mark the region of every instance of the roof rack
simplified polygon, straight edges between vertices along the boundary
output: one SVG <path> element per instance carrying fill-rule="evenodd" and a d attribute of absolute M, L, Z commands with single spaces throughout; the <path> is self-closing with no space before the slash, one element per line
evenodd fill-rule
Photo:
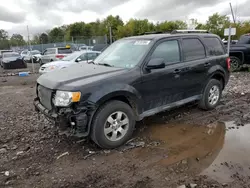
<path fill-rule="evenodd" d="M 164 31 L 159 31 L 145 32 L 140 34 L 140 35 L 144 35 L 157 34 L 170 34 L 185 33 L 211 33 L 207 30 L 168 30 L 170 31 L 166 31 L 162 32 Z"/>
<path fill-rule="evenodd" d="M 171 33 L 171 34 L 182 33 L 211 33 L 207 30 L 173 30 Z"/>
<path fill-rule="evenodd" d="M 170 30 L 168 31 L 163 31 L 165 32 L 161 31 L 157 31 L 145 32 L 140 35 L 144 35 L 157 34 L 171 34 L 172 31 Z"/>

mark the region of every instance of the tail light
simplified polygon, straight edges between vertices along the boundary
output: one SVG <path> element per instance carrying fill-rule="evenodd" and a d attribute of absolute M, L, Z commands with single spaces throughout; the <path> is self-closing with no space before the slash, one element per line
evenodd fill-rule
<path fill-rule="evenodd" d="M 64 58 L 64 55 L 56 55 L 56 59 L 57 58 L 61 59 Z"/>
<path fill-rule="evenodd" d="M 230 70 L 231 66 L 230 61 L 231 61 L 229 57 L 226 59 L 227 65 L 227 69 Z"/>

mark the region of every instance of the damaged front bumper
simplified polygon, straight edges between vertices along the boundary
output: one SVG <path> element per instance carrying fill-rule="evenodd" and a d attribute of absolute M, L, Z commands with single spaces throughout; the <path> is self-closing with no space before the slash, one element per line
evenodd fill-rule
<path fill-rule="evenodd" d="M 34 101 L 35 110 L 41 113 L 51 120 L 55 121 L 55 125 L 59 128 L 60 132 L 69 136 L 84 137 L 88 136 L 90 132 L 90 126 L 95 109 L 95 105 L 91 104 L 86 104 L 82 107 L 78 107 L 77 109 L 73 109 L 72 107 L 49 110 L 44 107 L 39 100 L 39 98 L 35 98 Z"/>

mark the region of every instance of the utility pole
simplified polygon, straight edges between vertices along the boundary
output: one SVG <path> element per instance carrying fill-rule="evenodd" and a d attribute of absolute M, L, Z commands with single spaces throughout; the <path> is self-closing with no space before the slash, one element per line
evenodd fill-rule
<path fill-rule="evenodd" d="M 234 15 L 231 3 L 230 1 L 229 5 L 230 3 L 230 7 L 232 16 L 234 23 L 235 24 L 236 24 L 235 15 Z"/>
<path fill-rule="evenodd" d="M 27 24 L 27 26 L 28 40 L 29 47 L 30 49 L 30 53 L 31 51 L 31 46 L 29 32 L 29 28 Z M 34 66 L 33 57 L 31 53 L 32 68 L 34 74 L 35 73 Z"/>
<path fill-rule="evenodd" d="M 231 33 L 232 27 L 230 22 L 229 31 L 228 41 L 227 52 L 229 56 L 230 50 L 231 36 L 232 31 Z M 234 13 L 232 7 L 231 2 L 229 3 L 230 7 L 232 16 L 234 24 L 236 24 Z"/>
<path fill-rule="evenodd" d="M 109 26 L 109 30 L 110 38 L 110 44 L 112 44 L 112 28 L 113 27 Z"/>

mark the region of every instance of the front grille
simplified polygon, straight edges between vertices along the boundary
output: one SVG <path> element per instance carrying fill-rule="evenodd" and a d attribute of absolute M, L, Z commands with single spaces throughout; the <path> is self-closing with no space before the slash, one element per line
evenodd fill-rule
<path fill-rule="evenodd" d="M 37 93 L 40 101 L 41 103 L 46 109 L 51 110 L 52 108 L 51 100 L 52 96 L 52 90 L 47 88 L 40 85 L 38 85 L 37 89 Z"/>
<path fill-rule="evenodd" d="M 46 67 L 41 67 L 42 72 L 45 68 Z"/>

